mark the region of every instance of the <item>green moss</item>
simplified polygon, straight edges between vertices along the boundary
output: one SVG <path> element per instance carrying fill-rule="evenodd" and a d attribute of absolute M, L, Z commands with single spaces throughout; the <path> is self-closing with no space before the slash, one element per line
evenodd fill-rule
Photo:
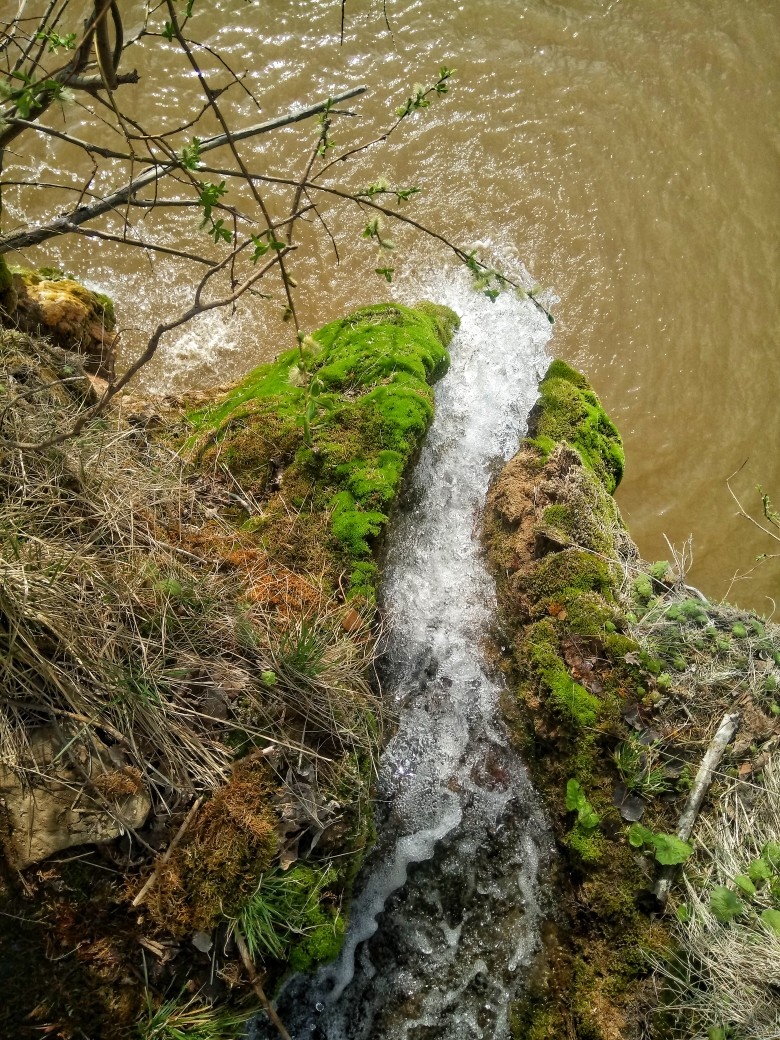
<path fill-rule="evenodd" d="M 670 570 L 670 565 L 668 561 L 663 560 L 652 563 L 648 570 L 651 577 L 657 580 L 662 581 L 666 578 Z"/>
<path fill-rule="evenodd" d="M 311 931 L 295 944 L 290 952 L 289 959 L 290 968 L 295 972 L 310 973 L 320 966 L 337 958 L 343 944 L 346 925 L 344 917 L 340 915 L 331 917 L 323 911 L 321 904 L 318 904 L 316 918 L 312 913 L 310 925 Z"/>
<path fill-rule="evenodd" d="M 579 593 L 594 592 L 607 599 L 613 599 L 614 579 L 610 566 L 603 560 L 593 554 L 577 548 L 568 548 L 558 552 L 549 554 L 541 559 L 532 573 L 523 579 L 522 585 L 525 593 L 538 603 L 552 599 L 556 600 Z"/>
<path fill-rule="evenodd" d="M 374 598 L 376 573 L 372 555 L 399 492 L 406 467 L 417 452 L 433 417 L 433 395 L 430 384 L 446 372 L 449 361 L 446 346 L 459 320 L 449 309 L 426 303 L 412 309 L 393 304 L 369 307 L 324 327 L 311 338 L 302 362 L 298 350 L 285 353 L 274 363 L 258 367 L 224 398 L 187 416 L 190 433 L 183 445 L 193 458 L 207 465 L 211 456 L 228 465 L 234 477 L 257 497 L 267 494 L 271 475 L 281 471 L 281 492 L 264 511 L 265 523 L 254 525 L 270 555 L 292 561 L 300 568 L 325 575 L 334 587 L 342 573 L 348 574 L 350 594 Z M 306 519 L 290 533 L 290 507 Z"/>
<path fill-rule="evenodd" d="M 601 707 L 600 700 L 571 678 L 564 662 L 558 652 L 557 639 L 552 621 L 544 620 L 530 627 L 525 640 L 524 648 L 533 667 L 547 690 L 550 702 L 556 713 L 577 729 L 593 726 L 598 719 Z"/>
<path fill-rule="evenodd" d="M 566 836 L 566 842 L 570 850 L 580 861 L 584 866 L 592 866 L 600 863 L 603 859 L 607 850 L 607 844 L 602 834 L 597 831 L 587 831 L 576 825 Z"/>
<path fill-rule="evenodd" d="M 114 303 L 110 297 L 102 293 L 89 289 L 59 269 L 48 267 L 44 267 L 34 270 L 23 267 L 10 267 L 9 272 L 18 275 L 25 285 L 38 285 L 43 282 L 56 282 L 60 290 L 84 304 L 92 315 L 110 331 L 114 329 L 116 325 Z"/>
<path fill-rule="evenodd" d="M 568 536 L 572 536 L 574 525 L 574 518 L 570 506 L 562 504 L 553 504 L 545 508 L 542 519 L 545 525 L 565 532 Z"/>
<path fill-rule="evenodd" d="M 565 442 L 577 450 L 583 461 L 599 478 L 610 493 L 614 491 L 622 477 L 624 469 L 624 452 L 618 431 L 602 407 L 596 395 L 585 378 L 560 360 L 556 360 L 550 366 L 540 386 L 540 399 L 534 415 L 532 443 L 549 455 L 549 443 Z"/>
<path fill-rule="evenodd" d="M 549 1040 L 553 1037 L 563 1036 L 559 1015 L 553 1010 L 535 999 L 531 994 L 526 1000 L 518 1001 L 511 1006 L 509 1016 L 510 1034 L 513 1040 Z"/>
<path fill-rule="evenodd" d="M 641 573 L 633 582 L 631 588 L 633 597 L 641 603 L 645 604 L 650 600 L 653 595 L 652 578 L 647 574 Z"/>

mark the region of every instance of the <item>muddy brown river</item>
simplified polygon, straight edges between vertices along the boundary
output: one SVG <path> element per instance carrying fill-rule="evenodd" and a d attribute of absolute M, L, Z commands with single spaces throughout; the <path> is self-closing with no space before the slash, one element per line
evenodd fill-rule
<path fill-rule="evenodd" d="M 589 375 L 626 440 L 627 474 L 617 498 L 643 553 L 651 559 L 670 557 L 663 535 L 678 545 L 692 534 L 694 562 L 688 579 L 708 592 L 771 613 L 780 560 L 767 560 L 748 577 L 732 580 L 773 544 L 736 513 L 725 479 L 747 459 L 733 486 L 754 513 L 761 505 L 754 486 L 762 484 L 780 500 L 780 420 L 778 251 L 780 215 L 780 3 L 769 0 L 577 0 L 525 3 L 514 0 L 395 0 L 347 3 L 344 44 L 339 45 L 340 5 L 334 0 L 253 3 L 199 0 L 191 34 L 223 50 L 261 104 L 260 115 L 246 95 L 234 90 L 231 114 L 236 123 L 256 122 L 361 83 L 369 92 L 333 130 L 344 145 L 383 128 L 414 82 L 429 83 L 442 63 L 458 69 L 449 95 L 407 121 L 402 134 L 344 167 L 343 180 L 355 186 L 380 176 L 424 189 L 409 213 L 514 272 L 522 263 L 555 303 L 556 325 L 548 348 Z M 303 325 L 312 328 L 352 307 L 397 293 L 411 298 L 417 283 L 448 282 L 450 259 L 430 243 L 399 233 L 394 286 L 374 275 L 375 256 L 360 238 L 361 220 L 333 206 L 325 214 L 339 243 L 340 265 L 321 238 L 307 257 L 301 247 L 294 263 Z M 171 338 L 144 377 L 145 386 L 160 390 L 233 378 L 292 341 L 278 303 L 247 298 L 234 316 L 213 316 Z M 185 262 L 150 260 L 139 249 L 63 239 L 25 254 L 26 262 L 59 263 L 115 296 L 128 357 L 156 317 L 185 302 L 194 274 Z M 126 103 L 150 126 L 197 106 L 193 77 L 183 75 L 171 46 L 154 39 L 136 58 L 142 85 L 124 88 Z M 315 131 L 311 123 L 242 147 L 252 168 L 282 173 L 302 168 Z M 41 183 L 83 180 L 65 146 L 52 141 L 38 154 L 18 153 L 16 167 Z M 41 188 L 6 193 L 4 230 L 62 206 L 64 194 Z M 159 211 L 143 228 L 169 245 L 206 248 L 192 213 Z M 76 133 L 83 117 L 72 108 L 60 118 Z M 92 187 L 107 191 L 110 176 Z"/>

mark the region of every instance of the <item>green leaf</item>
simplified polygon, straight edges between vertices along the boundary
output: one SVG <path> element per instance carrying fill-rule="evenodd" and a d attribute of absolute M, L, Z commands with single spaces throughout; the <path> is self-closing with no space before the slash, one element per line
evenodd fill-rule
<path fill-rule="evenodd" d="M 567 781 L 565 802 L 567 810 L 572 811 L 577 810 L 586 799 L 580 784 L 576 779 L 572 778 Z"/>
<path fill-rule="evenodd" d="M 52 29 L 47 31 L 40 31 L 36 34 L 36 38 L 40 40 L 44 40 L 48 42 L 48 49 L 50 53 L 57 54 L 60 49 L 72 50 L 75 47 L 76 33 L 69 33 L 63 36 Z"/>
<path fill-rule="evenodd" d="M 675 911 L 677 919 L 680 923 L 687 923 L 690 919 L 690 911 L 687 905 L 683 903 L 678 906 Z"/>
<path fill-rule="evenodd" d="M 710 908 L 717 920 L 723 923 L 727 923 L 744 912 L 744 906 L 737 896 L 725 886 L 716 886 L 710 896 Z"/>
<path fill-rule="evenodd" d="M 748 875 L 742 874 L 734 877 L 734 883 L 744 895 L 753 898 L 756 894 L 757 890 L 755 885 Z"/>
<path fill-rule="evenodd" d="M 751 862 L 747 869 L 747 874 L 751 881 L 758 884 L 771 878 L 772 872 L 770 865 L 764 858 L 759 858 Z"/>
<path fill-rule="evenodd" d="M 675 836 L 661 833 L 662 834 L 654 834 L 651 840 L 656 860 L 662 865 L 675 865 L 685 863 L 694 850 L 691 845 L 681 840 Z"/>
<path fill-rule="evenodd" d="M 199 138 L 193 137 L 191 143 L 183 147 L 177 156 L 183 168 L 190 170 L 196 170 L 200 162 L 200 146 L 201 142 Z"/>
<path fill-rule="evenodd" d="M 761 854 L 762 858 L 776 871 L 780 870 L 780 842 L 774 841 L 769 841 L 763 846 Z"/>
<path fill-rule="evenodd" d="M 653 832 L 643 825 L 639 823 L 633 823 L 628 830 L 628 840 L 630 845 L 635 848 L 640 848 L 645 845 L 652 843 L 654 837 Z"/>
<path fill-rule="evenodd" d="M 199 203 L 203 207 L 204 215 L 204 225 L 210 218 L 212 213 L 212 209 L 227 192 L 226 183 L 224 180 L 218 185 L 208 182 L 201 183 L 199 195 Z"/>
<path fill-rule="evenodd" d="M 229 228 L 224 227 L 224 220 L 213 221 L 208 233 L 213 237 L 215 243 L 222 241 L 228 243 L 232 243 L 233 235 Z"/>
<path fill-rule="evenodd" d="M 162 36 L 171 43 L 174 37 L 174 28 L 172 22 L 166 21 L 162 31 Z"/>
<path fill-rule="evenodd" d="M 573 778 L 567 781 L 566 796 L 566 805 L 568 810 L 577 812 L 577 821 L 579 826 L 586 830 L 593 830 L 598 826 L 600 818 L 588 800 L 578 781 Z"/>
<path fill-rule="evenodd" d="M 388 283 L 392 283 L 395 267 L 379 267 L 375 269 L 375 273 L 381 276 L 383 276 Z"/>
<path fill-rule="evenodd" d="M 707 1036 L 707 1040 L 727 1040 L 727 1034 L 725 1029 L 719 1026 L 713 1026 L 708 1028 Z"/>
<path fill-rule="evenodd" d="M 774 909 L 766 909 L 760 915 L 761 921 L 774 932 L 780 938 L 780 910 Z"/>
<path fill-rule="evenodd" d="M 366 224 L 363 231 L 363 238 L 373 238 L 379 236 L 381 224 L 378 217 Z"/>
<path fill-rule="evenodd" d="M 251 235 L 251 239 L 255 248 L 251 258 L 253 263 L 255 263 L 261 258 L 269 252 L 270 244 L 261 241 L 259 237 Z"/>
<path fill-rule="evenodd" d="M 277 682 L 277 676 L 275 672 L 271 670 L 266 670 L 261 672 L 261 680 L 263 684 L 268 687 L 276 686 Z"/>

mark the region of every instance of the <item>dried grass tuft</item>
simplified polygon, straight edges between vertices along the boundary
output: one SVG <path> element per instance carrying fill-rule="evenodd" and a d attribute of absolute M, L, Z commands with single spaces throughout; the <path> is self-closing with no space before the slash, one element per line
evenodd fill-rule
<path fill-rule="evenodd" d="M 27 735 L 38 726 L 55 724 L 66 748 L 76 735 L 112 749 L 119 773 L 100 782 L 104 786 L 138 776 L 162 801 L 183 793 L 212 790 L 226 781 L 237 753 L 270 743 L 315 757 L 356 749 L 374 754 L 381 725 L 381 705 L 368 682 L 373 650 L 369 616 L 344 626 L 345 608 L 324 597 L 315 582 L 270 564 L 255 547 L 248 562 L 242 539 L 171 450 L 116 418 L 95 419 L 78 438 L 39 452 L 16 450 L 10 441 L 38 442 L 67 427 L 95 395 L 77 357 L 20 333 L 0 329 L 0 758 L 35 783 L 46 768 L 36 761 Z"/>
<path fill-rule="evenodd" d="M 767 842 L 777 842 L 780 831 L 780 756 L 775 755 L 765 766 L 761 784 L 734 782 L 720 799 L 717 812 L 699 821 L 695 866 L 684 877 L 684 903 L 678 904 L 678 919 L 671 932 L 678 951 L 675 957 L 655 960 L 654 967 L 662 981 L 661 1006 L 672 1018 L 670 1036 L 677 1040 L 711 1040 L 713 1036 L 743 1040 L 776 1040 L 780 1035 L 780 934 L 761 918 L 763 911 L 779 910 L 780 883 L 759 885 L 753 897 L 745 896 L 733 879 L 747 876 L 752 863 L 758 861 Z M 710 901 L 714 890 L 719 887 L 735 891 L 743 910 L 728 921 L 718 920 Z"/>

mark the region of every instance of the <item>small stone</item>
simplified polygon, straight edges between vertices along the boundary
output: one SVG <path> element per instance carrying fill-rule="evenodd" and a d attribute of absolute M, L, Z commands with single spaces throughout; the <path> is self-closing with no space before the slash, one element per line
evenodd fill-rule
<path fill-rule="evenodd" d="M 210 934 L 202 931 L 196 931 L 192 937 L 192 943 L 197 950 L 205 954 L 208 954 L 212 948 L 213 944 L 212 938 Z"/>

